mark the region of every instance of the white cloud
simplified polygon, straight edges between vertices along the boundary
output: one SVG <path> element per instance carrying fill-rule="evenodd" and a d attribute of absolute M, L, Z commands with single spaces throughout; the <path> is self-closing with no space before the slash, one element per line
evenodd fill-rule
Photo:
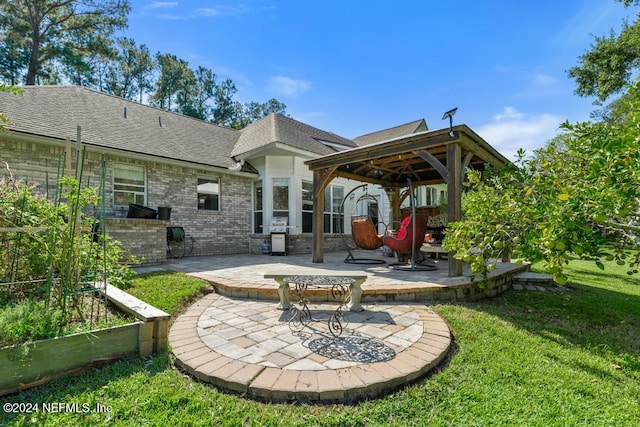
<path fill-rule="evenodd" d="M 168 8 L 172 8 L 178 6 L 178 2 L 170 2 L 154 1 L 149 4 L 148 7 L 152 9 Z"/>
<path fill-rule="evenodd" d="M 553 114 L 545 113 L 534 115 L 519 112 L 513 107 L 509 106 L 504 109 L 502 113 L 495 115 L 492 122 L 482 125 L 476 129 L 477 133 L 509 160 L 514 160 L 518 149 L 522 148 L 530 155 L 533 150 L 540 148 L 556 135 L 559 125 L 566 119 Z"/>
<path fill-rule="evenodd" d="M 505 107 L 502 114 L 495 115 L 493 118 L 497 121 L 510 120 L 521 120 L 524 116 L 523 114 L 517 111 L 514 107 L 508 106 L 509 107 Z"/>
<path fill-rule="evenodd" d="M 235 16 L 240 15 L 246 13 L 250 11 L 247 7 L 242 5 L 237 7 L 219 5 L 214 7 L 202 8 L 195 9 L 194 14 L 196 16 L 214 17 L 219 16 Z"/>
<path fill-rule="evenodd" d="M 204 18 L 213 18 L 227 16 L 238 16 L 251 13 L 258 13 L 266 11 L 275 10 L 276 6 L 265 6 L 253 9 L 243 5 L 235 6 L 217 5 L 208 7 L 198 8 L 191 10 L 185 10 L 179 14 L 170 14 L 166 13 L 154 16 L 159 19 L 182 20 Z M 145 6 L 146 9 L 168 9 L 177 7 L 180 4 L 176 1 L 154 1 Z"/>
<path fill-rule="evenodd" d="M 548 74 L 542 73 L 537 73 L 533 75 L 532 80 L 534 84 L 542 86 L 548 86 L 553 85 L 557 82 L 556 78 Z"/>
<path fill-rule="evenodd" d="M 185 20 L 190 19 L 187 17 L 182 15 L 164 14 L 159 14 L 154 16 L 158 19 L 177 20 Z"/>
<path fill-rule="evenodd" d="M 287 96 L 295 96 L 307 91 L 311 87 L 310 83 L 304 80 L 298 80 L 285 76 L 272 76 L 268 82 L 268 89 L 278 95 Z"/>

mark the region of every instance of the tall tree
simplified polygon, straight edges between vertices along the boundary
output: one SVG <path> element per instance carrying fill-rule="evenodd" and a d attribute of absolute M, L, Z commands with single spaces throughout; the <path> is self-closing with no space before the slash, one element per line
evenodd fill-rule
<path fill-rule="evenodd" d="M 578 58 L 579 64 L 568 70 L 568 75 L 575 80 L 577 85 L 575 92 L 580 96 L 594 96 L 597 103 L 601 103 L 611 96 L 624 90 L 640 67 L 640 14 L 632 24 L 625 22 L 619 34 L 612 30 L 608 36 L 596 37 L 589 50 Z M 640 4 L 640 0 L 614 0 L 623 3 L 627 7 Z"/>
<path fill-rule="evenodd" d="M 159 76 L 156 82 L 156 89 L 150 98 L 152 104 L 169 111 L 183 112 L 189 104 L 191 95 L 190 93 L 195 85 L 195 76 L 193 72 L 189 67 L 187 61 L 180 59 L 175 55 L 156 53 L 156 59 L 159 69 Z"/>
<path fill-rule="evenodd" d="M 236 102 L 232 98 L 238 90 L 232 80 L 228 79 L 219 84 L 218 83 L 215 93 L 215 106 L 213 109 L 212 123 L 222 126 L 230 126 L 234 123 L 237 113 L 240 109 Z"/>
<path fill-rule="evenodd" d="M 128 0 L 0 0 L 0 35 L 3 35 L 5 40 L 20 29 L 27 29 L 26 36 L 19 48 L 28 53 L 29 59 L 27 67 L 26 85 L 34 85 L 43 71 L 43 67 L 47 62 L 56 61 L 63 63 L 82 63 L 89 52 L 94 53 L 97 47 L 97 41 L 109 39 L 115 31 L 126 27 L 128 14 L 130 7 Z"/>
<path fill-rule="evenodd" d="M 150 78 L 154 69 L 154 63 L 148 49 L 145 45 L 137 46 L 134 40 L 129 38 L 119 38 L 116 42 L 118 49 L 114 59 L 110 61 L 107 67 L 105 79 L 104 90 L 109 93 L 128 99 L 133 100 L 138 97 L 142 103 L 142 97 L 145 92 L 151 88 Z"/>
<path fill-rule="evenodd" d="M 286 105 L 274 98 L 265 103 L 261 103 L 253 101 L 244 104 L 237 112 L 231 126 L 236 129 L 241 129 L 258 120 L 272 113 L 276 113 L 286 115 Z"/>
<path fill-rule="evenodd" d="M 138 102 L 142 103 L 144 94 L 149 92 L 153 87 L 153 74 L 156 64 L 147 46 L 143 44 L 137 47 L 134 46 L 130 53 L 132 57 L 133 68 L 131 72 L 138 94 Z"/>
<path fill-rule="evenodd" d="M 12 85 L 16 85 L 20 83 L 26 71 L 29 59 L 28 51 L 24 47 L 26 43 L 26 34 L 28 34 L 28 25 L 24 22 L 17 21 L 14 16 L 6 15 L 0 16 L 0 75 L 4 81 Z"/>
<path fill-rule="evenodd" d="M 117 51 L 113 46 L 112 41 L 101 36 L 89 33 L 76 32 L 72 32 L 64 43 L 61 57 L 57 62 L 62 73 L 72 84 L 82 86 L 95 87 L 103 91 L 103 81 L 108 61 L 114 60 L 117 56 Z M 78 46 L 83 46 L 84 51 L 80 52 Z"/>
<path fill-rule="evenodd" d="M 191 109 L 193 111 L 186 113 L 191 116 L 203 120 L 208 119 L 212 113 L 212 108 L 209 102 L 215 97 L 217 88 L 216 76 L 212 70 L 199 66 L 195 72 L 195 80 L 196 86 L 194 91 L 195 93 L 193 105 Z"/>

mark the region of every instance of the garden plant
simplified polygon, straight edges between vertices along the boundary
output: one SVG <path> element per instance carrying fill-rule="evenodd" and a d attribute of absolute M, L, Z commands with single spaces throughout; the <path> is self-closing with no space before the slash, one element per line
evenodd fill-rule
<path fill-rule="evenodd" d="M 76 178 L 66 177 L 59 179 L 59 194 L 53 202 L 25 184 L 14 179 L 6 162 L 5 178 L 0 179 L 0 276 L 0 346 L 53 337 L 81 328 L 86 329 L 110 322 L 112 317 L 103 300 L 96 300 L 93 295 L 99 286 L 106 282 L 121 286 L 134 274 L 123 261 L 126 255 L 118 243 L 99 231 L 94 213 L 99 201 L 97 188 L 82 188 Z"/>
<path fill-rule="evenodd" d="M 483 172 L 469 171 L 467 188 L 463 200 L 463 220 L 448 225 L 444 246 L 448 249 L 457 251 L 456 257 L 469 263 L 473 274 L 485 275 L 496 267 L 492 259 L 507 253 L 517 259 L 525 259 L 532 262 L 544 261 L 543 269 L 551 273 L 558 284 L 565 284 L 568 278 L 564 270 L 570 259 L 575 257 L 593 261 L 599 269 L 604 269 L 607 262 L 626 267 L 627 274 L 638 274 L 640 237 L 640 137 L 638 130 L 640 123 L 640 83 L 636 83 L 629 90 L 606 120 L 574 124 L 564 123 L 561 127 L 562 133 L 529 157 L 521 150 L 516 161 L 500 170 L 488 169 Z"/>

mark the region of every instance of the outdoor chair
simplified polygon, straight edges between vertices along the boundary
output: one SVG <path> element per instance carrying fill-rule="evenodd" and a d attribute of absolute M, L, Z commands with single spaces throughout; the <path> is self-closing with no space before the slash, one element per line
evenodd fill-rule
<path fill-rule="evenodd" d="M 401 222 L 399 232 L 395 235 L 383 236 L 383 244 L 396 252 L 399 262 L 403 263 L 410 259 L 413 251 L 415 254 L 418 262 L 421 258 L 420 248 L 424 242 L 424 238 L 426 231 L 426 223 L 423 217 L 416 216 L 415 221 L 412 221 L 413 216 L 409 215 Z M 415 239 L 413 238 L 414 224 L 415 222 Z M 414 249 L 412 252 L 412 243 L 415 242 Z"/>
<path fill-rule="evenodd" d="M 374 250 L 383 246 L 383 235 L 378 234 L 376 227 L 369 216 L 357 216 L 352 218 L 352 223 L 351 221 L 353 239 L 357 247 L 367 250 Z"/>

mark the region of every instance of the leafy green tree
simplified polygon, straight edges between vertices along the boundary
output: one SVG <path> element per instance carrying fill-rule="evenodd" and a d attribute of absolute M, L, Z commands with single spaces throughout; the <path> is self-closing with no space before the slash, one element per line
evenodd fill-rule
<path fill-rule="evenodd" d="M 156 53 L 156 59 L 159 69 L 159 76 L 156 82 L 156 89 L 150 98 L 152 104 L 169 111 L 173 111 L 182 112 L 190 101 L 190 93 L 195 85 L 195 76 L 193 72 L 189 67 L 187 61 L 180 59 L 175 55 Z"/>
<path fill-rule="evenodd" d="M 6 82 L 11 85 L 18 85 L 22 80 L 26 71 L 29 59 L 28 51 L 23 47 L 25 46 L 28 32 L 28 27 L 26 23 L 18 21 L 14 16 L 4 16 L 0 15 L 0 77 Z"/>
<path fill-rule="evenodd" d="M 129 53 L 132 58 L 132 68 L 131 72 L 138 94 L 138 102 L 142 103 L 144 94 L 149 92 L 153 87 L 153 82 L 152 78 L 156 64 L 147 46 L 143 44 L 138 46 L 133 46 Z"/>
<path fill-rule="evenodd" d="M 102 48 L 100 44 L 109 39 L 115 31 L 126 27 L 128 14 L 130 7 L 128 0 L 0 0 L 0 40 L 11 40 L 15 45 L 7 47 L 13 52 L 20 52 L 19 59 L 24 55 L 28 55 L 26 78 L 26 85 L 34 85 L 40 76 L 51 77 L 52 73 L 46 74 L 46 64 L 59 63 L 85 71 L 86 59 Z M 16 34 L 25 34 L 27 37 L 12 38 Z"/>
<path fill-rule="evenodd" d="M 234 122 L 239 110 L 239 107 L 237 102 L 233 100 L 233 97 L 237 91 L 235 84 L 229 79 L 228 79 L 217 85 L 215 93 L 215 106 L 213 109 L 211 122 L 220 126 L 227 126 L 231 127 Z"/>
<path fill-rule="evenodd" d="M 618 117 L 624 112 L 625 120 L 592 123 L 562 124 L 563 133 L 527 159 L 522 151 L 518 160 L 500 171 L 487 170 L 484 174 L 469 172 L 469 188 L 463 198 L 464 220 L 449 224 L 444 244 L 447 249 L 457 251 L 456 257 L 470 263 L 473 274 L 486 274 L 496 267 L 491 258 L 508 254 L 531 261 L 544 260 L 557 283 L 564 284 L 567 279 L 563 272 L 564 267 L 572 257 L 591 259 L 603 270 L 606 261 L 614 261 L 620 265 L 627 265 L 629 274 L 637 273 L 640 262 L 640 253 L 629 249 L 640 249 L 640 186 L 640 136 L 637 130 L 640 125 L 640 83 L 630 88 L 619 104 Z"/>
<path fill-rule="evenodd" d="M 209 102 L 216 96 L 217 85 L 215 73 L 211 70 L 201 66 L 199 66 L 195 72 L 195 80 L 196 86 L 194 89 L 195 94 L 191 108 L 186 114 L 190 116 L 205 120 L 212 115 L 212 108 Z"/>
<path fill-rule="evenodd" d="M 568 70 L 568 75 L 576 81 L 577 86 L 575 92 L 580 96 L 596 96 L 596 103 L 601 103 L 611 96 L 620 93 L 627 87 L 634 75 L 640 67 L 640 16 L 632 23 L 624 22 L 619 34 L 612 30 L 608 36 L 596 37 L 589 50 L 579 57 L 579 64 Z M 636 0 L 615 0 L 624 3 L 626 8 L 632 5 L 637 6 L 640 2 Z"/>
<path fill-rule="evenodd" d="M 231 126 L 236 129 L 241 129 L 254 122 L 272 113 L 276 113 L 286 115 L 286 105 L 280 102 L 276 99 L 271 99 L 265 103 L 261 103 L 253 101 L 245 104 L 236 115 L 236 119 Z"/>
<path fill-rule="evenodd" d="M 105 92 L 131 100 L 137 96 L 136 75 L 138 71 L 137 54 L 138 49 L 133 39 L 125 38 L 119 38 L 116 42 L 118 49 L 114 59 L 108 62 L 104 87 Z"/>
<path fill-rule="evenodd" d="M 216 74 L 211 70 L 201 66 L 194 70 L 190 68 L 188 62 L 172 54 L 165 54 L 157 53 L 155 57 L 158 69 L 158 77 L 155 84 L 155 90 L 150 97 L 152 105 L 171 111 L 203 120 L 209 121 L 217 125 L 240 129 L 257 120 L 273 112 L 286 114 L 286 105 L 273 98 L 265 103 L 251 102 L 244 105 L 234 99 L 237 89 L 231 78 L 218 83 Z"/>
<path fill-rule="evenodd" d="M 103 81 L 105 68 L 107 62 L 113 60 L 117 55 L 116 50 L 112 45 L 112 41 L 103 37 L 94 35 L 89 33 L 77 33 L 70 34 L 68 39 L 63 43 L 62 55 L 59 61 L 59 68 L 64 77 L 73 84 L 81 86 L 92 87 L 96 87 L 103 91 Z M 83 51 L 81 53 L 78 46 L 82 46 Z"/>

